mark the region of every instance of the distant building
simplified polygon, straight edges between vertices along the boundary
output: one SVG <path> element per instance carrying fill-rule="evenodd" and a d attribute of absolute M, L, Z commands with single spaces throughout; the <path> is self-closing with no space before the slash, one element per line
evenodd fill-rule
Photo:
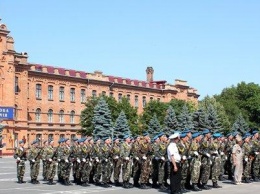
<path fill-rule="evenodd" d="M 41 138 L 45 140 L 52 137 L 56 142 L 62 136 L 73 137 L 80 128 L 79 121 L 81 112 L 85 107 L 86 98 L 90 96 L 97 96 L 101 94 L 112 96 L 119 101 L 124 95 L 128 98 L 133 106 L 138 108 L 138 113 L 141 113 L 147 102 L 151 100 L 158 100 L 164 102 L 168 102 L 172 99 L 180 99 L 190 101 L 197 103 L 199 95 L 197 94 L 197 90 L 188 86 L 186 81 L 176 80 L 174 84 L 169 84 L 165 81 L 154 81 L 153 78 L 154 71 L 152 67 L 147 67 L 146 72 L 147 80 L 143 81 L 113 76 L 104 75 L 101 71 L 97 71 L 90 73 L 62 68 L 30 63 L 27 61 L 28 57 L 26 52 L 19 53 L 14 50 L 14 40 L 9 34 L 6 25 L 0 23 L 0 106 L 14 107 L 14 120 L 2 121 L 2 124 L 7 125 L 2 133 L 4 137 L 3 142 L 7 144 L 3 151 L 4 154 L 11 154 L 17 145 L 18 140 L 24 139 L 26 142 L 26 146 L 36 138 Z"/>

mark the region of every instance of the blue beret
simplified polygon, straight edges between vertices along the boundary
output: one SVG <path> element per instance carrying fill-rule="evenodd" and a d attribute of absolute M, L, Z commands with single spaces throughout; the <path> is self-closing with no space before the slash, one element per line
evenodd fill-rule
<path fill-rule="evenodd" d="M 246 133 L 243 137 L 243 139 L 247 139 L 245 138 L 250 137 L 253 136 L 249 133 Z"/>
<path fill-rule="evenodd" d="M 154 141 L 160 137 L 157 135 L 153 137 L 155 138 L 152 139 L 152 141 Z"/>
<path fill-rule="evenodd" d="M 220 133 L 214 133 L 213 136 L 213 138 L 217 138 L 222 137 L 222 134 Z"/>
<path fill-rule="evenodd" d="M 228 137 L 234 135 L 231 133 L 229 133 L 225 136 Z"/>
<path fill-rule="evenodd" d="M 203 129 L 203 133 L 202 131 L 203 135 L 210 133 L 209 129 L 205 129 L 204 131 Z"/>
<path fill-rule="evenodd" d="M 123 139 L 126 140 L 124 139 L 130 138 L 130 136 L 126 134 L 127 135 L 124 135 Z"/>
<path fill-rule="evenodd" d="M 187 132 L 183 132 L 180 134 L 180 138 L 185 138 L 187 136 Z"/>
<path fill-rule="evenodd" d="M 24 141 L 22 140 L 20 140 L 19 143 L 20 144 L 24 143 Z"/>
<path fill-rule="evenodd" d="M 78 139 L 79 138 L 75 137 L 71 140 L 76 141 L 78 141 Z"/>
<path fill-rule="evenodd" d="M 159 138 L 164 135 L 166 134 L 163 132 L 159 132 L 161 133 L 157 134 L 158 138 Z"/>
<path fill-rule="evenodd" d="M 237 131 L 235 132 L 233 132 L 232 136 L 234 136 L 234 137 L 239 134 Z"/>
<path fill-rule="evenodd" d="M 182 131 L 185 133 L 190 133 L 191 131 L 191 130 L 187 128 Z"/>
<path fill-rule="evenodd" d="M 201 133 L 200 132 L 196 132 L 192 134 L 192 138 L 195 138 L 201 135 Z"/>
<path fill-rule="evenodd" d="M 253 135 L 257 133 L 259 133 L 259 131 L 258 130 L 254 130 L 252 133 Z"/>
<path fill-rule="evenodd" d="M 144 132 L 143 135 L 144 136 L 148 136 L 150 134 L 148 132 Z"/>
<path fill-rule="evenodd" d="M 33 145 L 37 143 L 39 142 L 36 140 L 35 140 L 30 144 Z"/>

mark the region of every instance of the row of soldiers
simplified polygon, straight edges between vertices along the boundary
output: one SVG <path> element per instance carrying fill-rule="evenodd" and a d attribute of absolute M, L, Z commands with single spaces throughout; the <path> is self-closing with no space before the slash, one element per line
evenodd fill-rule
<path fill-rule="evenodd" d="M 15 157 L 17 160 L 17 174 L 19 183 L 24 183 L 25 161 L 30 160 L 30 169 L 31 183 L 38 184 L 37 178 L 39 174 L 40 162 L 42 159 L 43 167 L 43 176 L 49 185 L 57 184 L 53 181 L 57 171 L 58 181 L 65 185 L 71 185 L 69 178 L 72 171 L 74 183 L 87 187 L 91 183 L 105 187 L 111 187 L 112 174 L 115 186 L 122 186 L 126 188 L 138 187 L 142 189 L 146 189 L 151 187 L 163 189 L 167 189 L 170 170 L 170 162 L 167 157 L 168 138 L 164 133 L 160 133 L 151 139 L 148 133 L 132 138 L 128 135 L 124 136 L 122 142 L 115 137 L 113 143 L 109 136 L 102 139 L 94 139 L 91 137 L 80 138 L 80 139 L 75 138 L 71 140 L 67 138 L 58 140 L 59 145 L 55 148 L 53 139 L 44 142 L 44 147 L 39 148 L 39 141 L 32 142 L 28 155 L 24 147 L 24 142 L 20 141 L 15 153 Z M 235 138 L 239 133 L 230 133 L 225 137 L 220 133 L 212 133 L 206 128 L 202 133 L 189 130 L 185 130 L 180 133 L 180 140 L 178 144 L 178 148 L 182 158 L 182 174 L 181 187 L 183 192 L 189 191 L 186 189 L 191 189 L 195 191 L 206 190 L 211 189 L 207 185 L 209 178 L 213 183 L 213 188 L 221 188 L 218 184 L 218 180 L 223 178 L 226 169 L 229 179 L 232 179 L 232 149 L 235 144 Z M 259 152 L 260 148 L 258 131 L 253 131 L 252 134 L 245 134 L 243 138 L 244 162 L 244 173 L 245 182 L 250 182 L 251 175 L 255 182 L 260 178 L 260 157 Z M 120 173 L 122 174 L 123 184 L 119 182 Z M 131 175 L 133 178 L 133 184 L 129 182 Z M 151 177 L 152 183 L 149 182 Z"/>

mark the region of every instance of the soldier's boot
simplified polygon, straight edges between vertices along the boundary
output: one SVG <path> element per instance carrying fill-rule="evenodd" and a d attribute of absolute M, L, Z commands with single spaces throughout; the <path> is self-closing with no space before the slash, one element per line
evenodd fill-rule
<path fill-rule="evenodd" d="M 206 190 L 210 190 L 212 189 L 205 184 L 207 183 L 202 183 L 202 185 L 200 187 L 201 189 Z"/>
<path fill-rule="evenodd" d="M 140 184 L 140 189 L 149 189 L 149 187 L 145 184 Z"/>
<path fill-rule="evenodd" d="M 123 181 L 123 188 L 129 189 L 128 185 L 126 181 Z"/>
<path fill-rule="evenodd" d="M 20 178 L 21 182 L 21 183 L 25 183 L 27 182 L 23 180 L 23 177 Z"/>
<path fill-rule="evenodd" d="M 40 184 L 40 183 L 36 178 L 35 180 L 35 184 Z"/>
<path fill-rule="evenodd" d="M 70 182 L 69 178 L 66 178 L 66 182 L 68 186 L 74 185 Z"/>
<path fill-rule="evenodd" d="M 133 188 L 133 184 L 131 182 L 130 184 L 128 180 L 126 183 L 127 184 L 129 188 Z"/>
<path fill-rule="evenodd" d="M 190 191 L 186 190 L 185 186 L 185 182 L 183 183 L 182 181 L 181 186 L 181 191 L 182 193 L 186 193 Z"/>
<path fill-rule="evenodd" d="M 167 190 L 167 186 L 166 188 L 163 184 L 159 184 L 159 189 L 162 190 Z"/>
<path fill-rule="evenodd" d="M 226 180 L 223 175 L 220 175 L 219 177 L 219 181 L 225 181 Z"/>
<path fill-rule="evenodd" d="M 217 182 L 213 182 L 213 188 L 222 188 L 222 186 L 219 186 Z"/>
<path fill-rule="evenodd" d="M 49 179 L 48 183 L 46 184 L 51 185 L 55 185 L 57 184 L 53 182 L 53 179 Z"/>
<path fill-rule="evenodd" d="M 152 187 L 153 188 L 159 188 L 159 185 L 155 182 L 153 182 Z"/>
<path fill-rule="evenodd" d="M 87 182 L 83 182 L 81 185 L 81 186 L 86 187 L 90 186 L 88 182 L 86 181 Z"/>
<path fill-rule="evenodd" d="M 36 184 L 36 179 L 31 179 L 31 183 L 34 184 Z"/>
<path fill-rule="evenodd" d="M 139 188 L 140 186 L 141 185 L 137 182 L 139 181 L 134 181 L 134 187 L 135 187 Z"/>
<path fill-rule="evenodd" d="M 244 182 L 247 183 L 251 183 L 250 179 L 249 178 L 245 178 Z"/>
<path fill-rule="evenodd" d="M 198 191 L 202 191 L 195 182 L 194 184 L 193 182 L 192 186 L 192 190 L 197 192 Z"/>
<path fill-rule="evenodd" d="M 116 179 L 114 183 L 116 187 L 121 187 L 123 185 L 117 180 Z"/>
<path fill-rule="evenodd" d="M 21 178 L 18 178 L 18 182 L 16 183 L 22 184 Z"/>

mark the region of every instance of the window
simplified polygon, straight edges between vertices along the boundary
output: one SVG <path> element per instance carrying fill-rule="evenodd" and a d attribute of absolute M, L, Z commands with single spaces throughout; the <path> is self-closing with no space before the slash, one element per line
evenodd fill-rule
<path fill-rule="evenodd" d="M 64 134 L 60 134 L 60 139 L 63 138 L 65 138 L 65 135 Z"/>
<path fill-rule="evenodd" d="M 50 109 L 48 111 L 48 122 L 51 123 L 53 122 L 53 111 L 54 110 Z"/>
<path fill-rule="evenodd" d="M 53 134 L 49 134 L 48 136 L 48 140 L 55 140 L 53 138 Z"/>
<path fill-rule="evenodd" d="M 138 96 L 135 96 L 135 107 L 138 107 Z"/>
<path fill-rule="evenodd" d="M 59 89 L 59 99 L 60 101 L 64 101 L 64 88 L 62 85 Z"/>
<path fill-rule="evenodd" d="M 16 75 L 15 80 L 15 93 L 18 93 L 19 91 L 18 81 L 18 77 Z"/>
<path fill-rule="evenodd" d="M 150 97 L 150 101 L 154 100 L 153 99 L 153 97 Z"/>
<path fill-rule="evenodd" d="M 48 100 L 53 100 L 53 87 L 54 86 L 50 85 L 48 87 Z"/>
<path fill-rule="evenodd" d="M 36 140 L 39 140 L 39 142 L 43 142 L 41 141 L 42 139 L 42 134 L 36 134 Z"/>
<path fill-rule="evenodd" d="M 97 97 L 97 93 L 96 90 L 92 90 L 92 97 Z"/>
<path fill-rule="evenodd" d="M 85 89 L 81 89 L 81 103 L 85 103 L 86 101 L 86 94 Z"/>
<path fill-rule="evenodd" d="M 121 102 L 122 100 L 122 94 L 120 92 L 118 95 L 118 102 Z"/>
<path fill-rule="evenodd" d="M 74 124 L 75 122 L 75 111 L 71 111 L 70 116 L 70 123 Z"/>
<path fill-rule="evenodd" d="M 109 96 L 110 94 L 110 97 L 113 97 L 113 92 L 110 92 Z"/>
<path fill-rule="evenodd" d="M 71 134 L 71 140 L 73 140 L 76 136 L 76 134 Z"/>
<path fill-rule="evenodd" d="M 19 106 L 15 105 L 14 110 L 14 119 L 17 120 L 18 116 L 18 107 Z"/>
<path fill-rule="evenodd" d="M 75 102 L 75 88 L 71 88 L 70 91 L 70 100 L 71 102 Z"/>
<path fill-rule="evenodd" d="M 102 96 L 106 96 L 106 92 L 104 91 L 102 91 Z"/>
<path fill-rule="evenodd" d="M 60 110 L 59 115 L 59 121 L 60 123 L 64 123 L 64 111 L 62 110 Z"/>
<path fill-rule="evenodd" d="M 35 114 L 35 116 L 36 122 L 40 122 L 41 120 L 41 109 L 37 108 Z"/>
<path fill-rule="evenodd" d="M 146 105 L 146 97 L 144 95 L 143 100 L 142 105 L 143 103 L 143 109 Z"/>
<path fill-rule="evenodd" d="M 36 97 L 37 99 L 41 99 L 41 92 L 42 88 L 41 90 L 41 84 L 36 84 Z"/>
<path fill-rule="evenodd" d="M 160 98 L 156 98 L 158 99 L 156 100 L 160 102 Z"/>
<path fill-rule="evenodd" d="M 128 101 L 132 100 L 131 99 L 130 94 L 128 94 L 127 97 Z"/>

